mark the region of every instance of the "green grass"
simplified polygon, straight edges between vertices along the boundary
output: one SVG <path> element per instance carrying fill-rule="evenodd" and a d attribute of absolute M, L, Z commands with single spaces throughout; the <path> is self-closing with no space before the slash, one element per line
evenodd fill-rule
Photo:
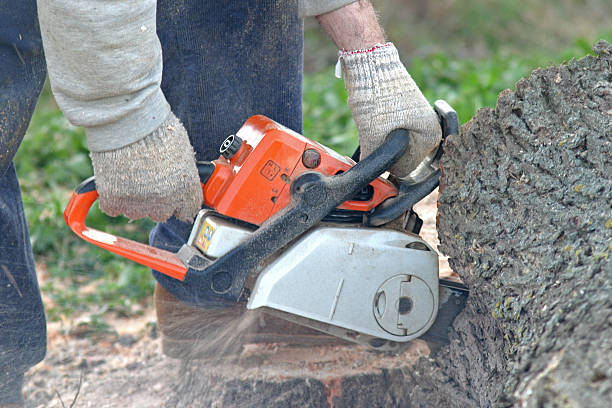
<path fill-rule="evenodd" d="M 53 301 L 47 308 L 49 319 L 55 320 L 82 312 L 90 312 L 97 316 L 108 311 L 127 316 L 140 313 L 142 307 L 134 307 L 150 297 L 154 283 L 148 269 L 79 240 L 64 224 L 62 213 L 73 189 L 84 179 L 93 174 L 82 129 L 71 126 L 57 109 L 46 87 L 28 132 L 16 158 L 36 262 L 48 273 L 41 289 Z M 479 60 L 451 58 L 444 54 L 436 53 L 412 59 L 408 69 L 429 100 L 446 99 L 458 111 L 461 123 L 469 120 L 479 107 L 493 107 L 500 90 L 513 87 L 514 83 L 535 68 L 582 56 L 590 51 L 591 41 L 577 40 L 574 45 L 557 55 L 513 55 L 495 52 Z M 331 69 L 306 75 L 304 83 L 304 134 L 346 154 L 351 154 L 357 145 L 357 132 L 347 105 L 343 81 L 335 78 Z M 90 225 L 108 232 L 145 242 L 153 223 L 147 219 L 130 223 L 123 217 L 115 218 L 106 217 L 96 207 L 87 219 Z M 602 36 L 609 40 L 612 36 L 608 34 Z"/>

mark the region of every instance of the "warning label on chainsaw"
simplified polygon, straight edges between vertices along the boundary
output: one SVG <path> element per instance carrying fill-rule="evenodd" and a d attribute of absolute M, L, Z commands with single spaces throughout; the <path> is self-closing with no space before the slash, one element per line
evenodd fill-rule
<path fill-rule="evenodd" d="M 270 160 L 268 160 L 265 165 L 261 168 L 260 173 L 263 176 L 270 181 L 273 181 L 276 176 L 279 172 L 280 170 L 280 166 L 275 163 L 274 161 Z"/>
<path fill-rule="evenodd" d="M 196 242 L 197 246 L 199 246 L 202 251 L 206 252 L 209 246 L 213 235 L 215 230 L 208 222 L 205 222 L 200 231 L 200 233 Z"/>

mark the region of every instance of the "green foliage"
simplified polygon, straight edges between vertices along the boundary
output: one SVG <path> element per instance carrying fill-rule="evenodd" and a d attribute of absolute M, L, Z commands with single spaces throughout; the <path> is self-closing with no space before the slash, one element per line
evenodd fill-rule
<path fill-rule="evenodd" d="M 506 41 L 508 36 L 516 34 L 513 25 L 521 21 L 521 14 L 523 7 L 522 2 L 503 0 L 490 0 L 485 4 L 480 0 L 462 0 L 459 7 L 456 8 L 457 20 L 464 24 L 457 24 L 457 30 L 456 35 L 460 38 L 470 41 L 484 41 L 488 48 L 493 49 L 497 48 Z"/>

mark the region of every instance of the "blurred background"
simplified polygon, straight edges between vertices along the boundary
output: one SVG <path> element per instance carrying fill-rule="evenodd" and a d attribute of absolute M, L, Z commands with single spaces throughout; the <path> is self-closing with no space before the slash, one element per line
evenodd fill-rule
<path fill-rule="evenodd" d="M 602 38 L 612 43 L 612 0 L 381 0 L 373 1 L 389 39 L 400 49 L 400 56 L 415 80 L 429 100 L 446 99 L 458 112 L 462 123 L 468 121 L 480 107 L 494 107 L 499 92 L 514 85 L 516 81 L 536 68 L 556 64 L 586 55 L 595 41 Z M 106 322 L 112 317 L 137 317 L 152 307 L 151 297 L 154 281 L 147 269 L 80 241 L 64 224 L 63 211 L 73 189 L 84 179 L 93 174 L 89 159 L 83 130 L 70 125 L 57 108 L 47 84 L 38 104 L 36 112 L 16 160 L 42 289 L 49 321 L 56 322 L 64 333 L 93 338 L 114 332 L 113 326 Z M 357 144 L 357 133 L 347 106 L 343 81 L 333 77 L 338 51 L 313 19 L 307 19 L 305 28 L 304 134 L 346 154 L 351 154 Z M 128 223 L 124 217 L 113 219 L 103 216 L 97 209 L 90 214 L 88 221 L 92 226 L 145 242 L 153 223 L 147 220 Z"/>

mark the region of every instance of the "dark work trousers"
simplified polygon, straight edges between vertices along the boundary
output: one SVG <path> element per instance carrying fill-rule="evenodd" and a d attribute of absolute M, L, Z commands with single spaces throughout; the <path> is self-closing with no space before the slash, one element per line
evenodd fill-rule
<path fill-rule="evenodd" d="M 158 32 L 163 49 L 164 64 L 162 88 L 174 112 L 183 121 L 199 160 L 211 160 L 218 157 L 218 147 L 226 136 L 236 132 L 252 114 L 263 114 L 297 131 L 301 131 L 302 23 L 297 14 L 297 0 L 235 0 L 219 2 L 196 0 L 158 0 Z M 1 0 L 0 5 L 0 403 L 17 402 L 21 399 L 20 389 L 24 371 L 44 358 L 46 340 L 45 321 L 19 189 L 12 160 L 28 125 L 45 77 L 45 67 L 36 15 L 35 0 Z M 186 239 L 191 226 L 173 219 L 166 223 L 160 224 L 151 232 L 152 245 L 176 251 Z M 155 272 L 155 276 L 167 290 L 186 302 L 198 304 L 198 290 Z"/>
<path fill-rule="evenodd" d="M 236 132 L 249 117 L 255 114 L 263 114 L 296 131 L 301 132 L 301 108 L 303 44 L 302 22 L 298 17 L 296 0 L 242 0 L 219 2 L 196 0 L 175 1 L 171 0 L 158 0 L 158 31 L 163 48 L 164 64 L 162 88 L 175 113 L 184 122 L 199 160 L 213 160 L 219 156 L 219 147 L 224 138 Z M 158 224 L 150 235 L 150 244 L 176 252 L 188 238 L 192 225 L 172 219 L 167 223 Z M 200 297 L 201 290 L 154 271 L 155 278 L 171 293 L 181 300 L 194 305 L 210 304 Z"/>
<path fill-rule="evenodd" d="M 0 404 L 21 402 L 21 385 L 25 370 L 42 360 L 46 349 L 46 325 L 42 302 L 38 285 L 21 196 L 12 160 L 27 128 L 45 79 L 46 72 L 38 25 L 35 0 L 1 0 L 0 5 Z"/>

